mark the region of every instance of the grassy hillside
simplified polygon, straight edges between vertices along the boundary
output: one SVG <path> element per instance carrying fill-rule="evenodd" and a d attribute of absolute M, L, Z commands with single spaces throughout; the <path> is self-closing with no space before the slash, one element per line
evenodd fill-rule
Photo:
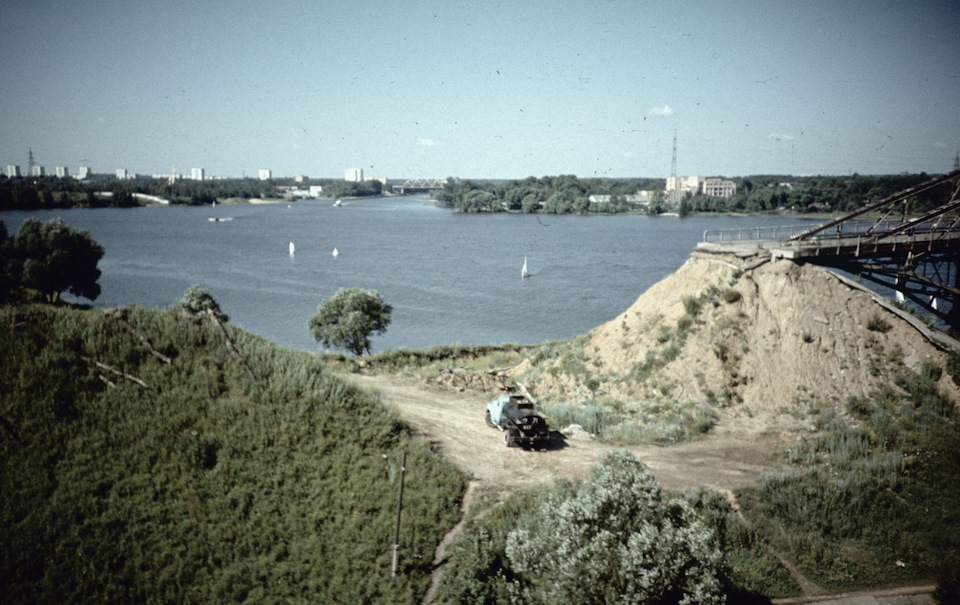
<path fill-rule="evenodd" d="M 208 317 L 131 308 L 113 312 L 33 306 L 0 308 L 0 601 L 7 603 L 50 602 L 260 602 L 273 600 L 334 603 L 415 602 L 426 590 L 436 544 L 458 518 L 464 479 L 422 440 L 410 437 L 396 417 L 369 397 L 342 384 L 311 354 L 284 349 Z M 407 451 L 399 578 L 389 578 L 400 451 Z"/>

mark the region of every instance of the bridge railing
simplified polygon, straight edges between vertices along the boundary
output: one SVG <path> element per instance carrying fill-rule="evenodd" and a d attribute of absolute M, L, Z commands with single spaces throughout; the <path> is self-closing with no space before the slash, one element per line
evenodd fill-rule
<path fill-rule="evenodd" d="M 703 234 L 703 243 L 719 243 L 743 241 L 778 241 L 810 229 L 810 224 L 805 225 L 771 226 L 744 228 L 705 230 Z"/>
<path fill-rule="evenodd" d="M 790 237 L 806 232 L 817 226 L 808 223 L 800 225 L 772 226 L 710 230 L 705 230 L 703 236 L 703 243 L 721 243 L 745 241 L 782 241 Z M 891 229 L 902 224 L 901 221 L 848 221 L 838 226 L 837 230 L 825 231 L 817 234 L 817 239 L 837 239 L 853 237 L 869 232 L 881 232 Z M 932 223 L 918 223 L 910 228 L 914 231 L 926 231 L 932 229 Z"/>

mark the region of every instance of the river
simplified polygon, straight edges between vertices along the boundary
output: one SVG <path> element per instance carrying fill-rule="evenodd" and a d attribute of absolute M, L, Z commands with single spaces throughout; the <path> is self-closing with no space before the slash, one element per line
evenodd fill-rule
<path fill-rule="evenodd" d="M 102 293 L 93 304 L 98 307 L 137 305 L 166 310 L 190 285 L 199 284 L 209 291 L 234 324 L 291 348 L 315 351 L 319 349 L 305 325 L 319 304 L 342 287 L 374 288 L 393 308 L 393 321 L 383 336 L 372 337 L 373 352 L 401 348 L 417 349 L 450 344 L 532 344 L 571 338 L 610 320 L 628 308 L 646 289 L 681 266 L 701 239 L 704 230 L 792 224 L 799 220 L 773 217 L 650 217 L 643 215 L 569 215 L 461 214 L 427 203 L 422 197 L 394 197 L 345 201 L 339 208 L 326 200 L 306 200 L 289 203 L 203 207 L 156 206 L 130 209 L 88 209 L 0 212 L 10 234 L 17 232 L 23 220 L 32 215 L 44 221 L 59 217 L 73 228 L 87 230 L 106 251 L 100 263 Z M 525 256 L 532 276 L 520 278 Z"/>

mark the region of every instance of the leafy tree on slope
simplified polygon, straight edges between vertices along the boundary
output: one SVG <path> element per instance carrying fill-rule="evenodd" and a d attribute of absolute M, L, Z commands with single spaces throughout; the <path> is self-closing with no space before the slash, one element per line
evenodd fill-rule
<path fill-rule="evenodd" d="M 318 306 L 318 312 L 308 319 L 308 329 L 315 340 L 327 346 L 344 348 L 358 356 L 370 351 L 370 335 L 374 333 L 383 334 L 391 322 L 392 307 L 385 303 L 377 291 L 354 288 L 340 288 L 334 296 Z"/>

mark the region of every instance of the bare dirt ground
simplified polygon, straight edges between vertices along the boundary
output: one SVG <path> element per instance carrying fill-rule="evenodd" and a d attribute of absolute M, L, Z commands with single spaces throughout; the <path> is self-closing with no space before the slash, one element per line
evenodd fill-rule
<path fill-rule="evenodd" d="M 476 488 L 484 494 L 512 492 L 519 488 L 532 488 L 548 485 L 558 477 L 585 478 L 601 453 L 615 449 L 628 449 L 644 463 L 665 489 L 709 488 L 727 492 L 741 485 L 756 483 L 763 472 L 777 467 L 771 456 L 778 442 L 776 435 L 741 432 L 732 427 L 718 426 L 701 440 L 667 446 L 614 446 L 553 431 L 550 447 L 544 452 L 505 447 L 501 432 L 485 425 L 484 418 L 485 403 L 499 393 L 458 392 L 426 384 L 411 377 L 348 375 L 346 379 L 366 389 L 378 392 L 383 403 L 396 409 L 413 430 L 429 439 L 447 459 L 469 475 Z"/>

